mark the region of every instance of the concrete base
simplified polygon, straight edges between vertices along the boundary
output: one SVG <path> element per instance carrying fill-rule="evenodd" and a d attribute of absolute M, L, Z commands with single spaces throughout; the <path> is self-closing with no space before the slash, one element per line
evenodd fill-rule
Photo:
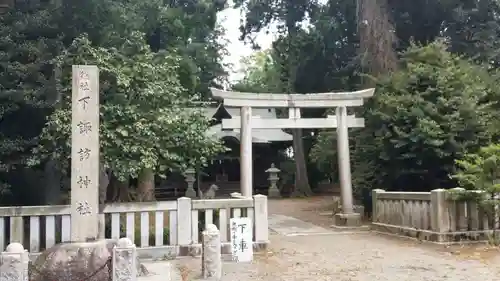
<path fill-rule="evenodd" d="M 336 213 L 334 217 L 334 222 L 336 226 L 347 227 L 359 227 L 362 225 L 361 214 L 357 213 L 344 214 L 342 213 Z"/>
<path fill-rule="evenodd" d="M 269 188 L 268 193 L 268 198 L 280 198 L 282 197 L 278 188 Z"/>
<path fill-rule="evenodd" d="M 416 239 L 420 241 L 427 241 L 438 244 L 446 244 L 444 245 L 454 244 L 473 243 L 480 242 L 491 241 L 494 230 L 489 230 L 446 232 L 441 233 L 428 230 L 417 229 L 409 227 L 379 223 L 371 223 L 371 230 L 374 232 L 408 238 Z"/>

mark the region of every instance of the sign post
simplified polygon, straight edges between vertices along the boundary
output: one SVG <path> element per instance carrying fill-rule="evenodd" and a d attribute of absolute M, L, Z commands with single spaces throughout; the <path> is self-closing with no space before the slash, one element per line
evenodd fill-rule
<path fill-rule="evenodd" d="M 85 65 L 73 65 L 72 70 L 72 114 L 71 155 L 71 242 L 81 242 L 92 241 L 98 238 L 98 209 L 99 203 L 98 196 L 99 192 L 98 188 L 99 180 L 99 74 L 97 66 Z"/>
<path fill-rule="evenodd" d="M 247 217 L 243 217 L 239 218 L 230 218 L 230 235 L 232 254 L 233 261 L 240 262 L 249 262 L 253 260 L 253 231 L 252 220 Z"/>

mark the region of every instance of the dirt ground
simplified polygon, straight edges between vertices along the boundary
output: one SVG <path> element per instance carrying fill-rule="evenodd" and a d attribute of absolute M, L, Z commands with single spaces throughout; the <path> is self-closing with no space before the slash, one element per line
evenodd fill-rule
<path fill-rule="evenodd" d="M 256 253 L 251 263 L 240 263 L 228 262 L 224 263 L 222 281 L 312 281 L 423 281 L 470 281 L 474 280 L 489 281 L 499 281 L 500 270 L 497 266 L 500 262 L 500 253 L 497 248 L 488 247 L 484 244 L 444 246 L 364 231 L 354 232 L 338 231 L 330 227 L 333 222 L 331 216 L 321 215 L 331 209 L 330 196 L 301 199 L 269 200 L 269 211 L 271 215 L 278 214 L 293 217 L 331 230 L 332 234 L 324 235 L 286 236 L 273 231 L 270 235 L 270 245 L 266 252 Z M 175 260 L 176 266 L 184 277 L 183 281 L 200 280 L 200 260 L 191 258 Z M 153 272 L 155 265 L 151 265 Z"/>
<path fill-rule="evenodd" d="M 269 214 L 277 214 L 289 216 L 323 227 L 330 227 L 333 222 L 332 217 L 319 214 L 322 213 L 332 212 L 333 205 L 332 200 L 332 196 L 315 196 L 313 197 L 304 198 L 268 199 L 268 208 Z"/>
<path fill-rule="evenodd" d="M 223 275 L 221 281 L 303 281 L 376 281 L 469 281 L 473 280 L 490 281 L 500 280 L 500 268 L 500 252 L 497 247 L 489 247 L 485 244 L 440 245 L 365 231 L 350 232 L 336 230 L 330 227 L 333 222 L 332 217 L 324 214 L 330 212 L 332 205 L 331 196 L 319 196 L 310 198 L 273 200 L 269 201 L 269 215 L 277 214 L 289 216 L 333 231 L 325 235 L 286 236 L 273 231 L 270 235 L 270 244 L 267 251 L 256 253 L 252 262 L 248 263 L 224 262 L 223 267 Z M 200 280 L 201 261 L 198 257 L 173 260 L 173 266 L 180 275 L 176 280 L 189 281 Z M 148 263 L 147 268 L 158 275 L 143 278 L 144 281 L 154 281 L 165 280 L 165 263 L 161 262 Z"/>
<path fill-rule="evenodd" d="M 333 205 L 332 200 L 332 196 L 312 196 L 314 197 L 302 198 L 272 199 L 268 201 L 269 214 L 278 214 L 290 216 L 326 228 L 330 228 L 333 223 L 333 217 L 324 214 L 332 211 Z M 401 246 L 417 246 L 422 247 L 440 252 L 444 252 L 454 256 L 461 257 L 468 259 L 480 260 L 486 262 L 496 261 L 500 260 L 500 248 L 490 246 L 485 243 L 481 243 L 448 245 L 438 245 L 433 243 L 423 242 L 411 239 L 373 233 L 372 235 L 380 236 L 381 239 L 387 239 L 394 243 L 401 244 Z M 369 220 L 364 223 L 369 224 Z"/>

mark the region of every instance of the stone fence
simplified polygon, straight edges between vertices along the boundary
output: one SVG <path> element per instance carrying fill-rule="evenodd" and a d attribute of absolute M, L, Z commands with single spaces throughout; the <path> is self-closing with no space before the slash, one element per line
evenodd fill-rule
<path fill-rule="evenodd" d="M 495 228 L 495 220 L 483 210 L 473 201 L 453 200 L 451 194 L 447 190 L 439 189 L 428 192 L 387 192 L 383 190 L 377 189 L 372 191 L 373 208 L 372 219 L 372 229 L 382 232 L 389 233 L 437 242 L 455 242 L 471 240 L 487 240 Z M 455 191 L 464 190 L 459 188 Z"/>
<path fill-rule="evenodd" d="M 253 245 L 256 250 L 264 248 L 269 243 L 268 232 L 268 220 L 267 197 L 263 195 L 256 195 L 249 198 L 243 198 L 194 200 L 186 197 L 173 201 L 142 202 L 132 203 L 113 203 L 105 205 L 103 212 L 105 227 L 101 228 L 101 237 L 116 239 L 127 237 L 136 245 L 139 258 L 159 258 L 192 255 L 198 255 L 201 251 L 201 232 L 210 224 L 215 224 L 220 231 L 223 253 L 230 254 L 229 218 L 250 217 L 253 225 L 254 237 Z M 0 252 L 10 243 L 19 242 L 29 251 L 31 256 L 35 256 L 40 252 L 58 243 L 70 241 L 71 218 L 69 205 L 39 206 L 0 207 Z"/>

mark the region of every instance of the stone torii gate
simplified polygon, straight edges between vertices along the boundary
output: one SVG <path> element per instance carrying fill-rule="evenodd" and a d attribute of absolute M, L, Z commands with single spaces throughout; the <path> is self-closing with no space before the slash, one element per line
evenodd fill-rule
<path fill-rule="evenodd" d="M 220 90 L 211 88 L 214 98 L 222 99 L 225 106 L 240 107 L 241 112 L 240 117 L 222 120 L 222 129 L 240 129 L 240 158 L 241 192 L 242 196 L 252 196 L 253 190 L 252 147 L 252 129 L 262 129 L 337 128 L 337 144 L 341 193 L 342 213 L 336 214 L 335 221 L 337 225 L 356 226 L 360 224 L 360 215 L 353 212 L 353 202 L 348 133 L 348 128 L 359 127 L 364 127 L 364 119 L 347 114 L 347 107 L 362 106 L 365 99 L 373 96 L 374 88 L 351 92 L 304 94 L 246 93 Z M 289 108 L 289 117 L 280 119 L 252 117 L 252 107 L 275 108 Z M 329 115 L 325 118 L 301 118 L 300 108 L 332 108 L 336 107 L 336 116 Z"/>

